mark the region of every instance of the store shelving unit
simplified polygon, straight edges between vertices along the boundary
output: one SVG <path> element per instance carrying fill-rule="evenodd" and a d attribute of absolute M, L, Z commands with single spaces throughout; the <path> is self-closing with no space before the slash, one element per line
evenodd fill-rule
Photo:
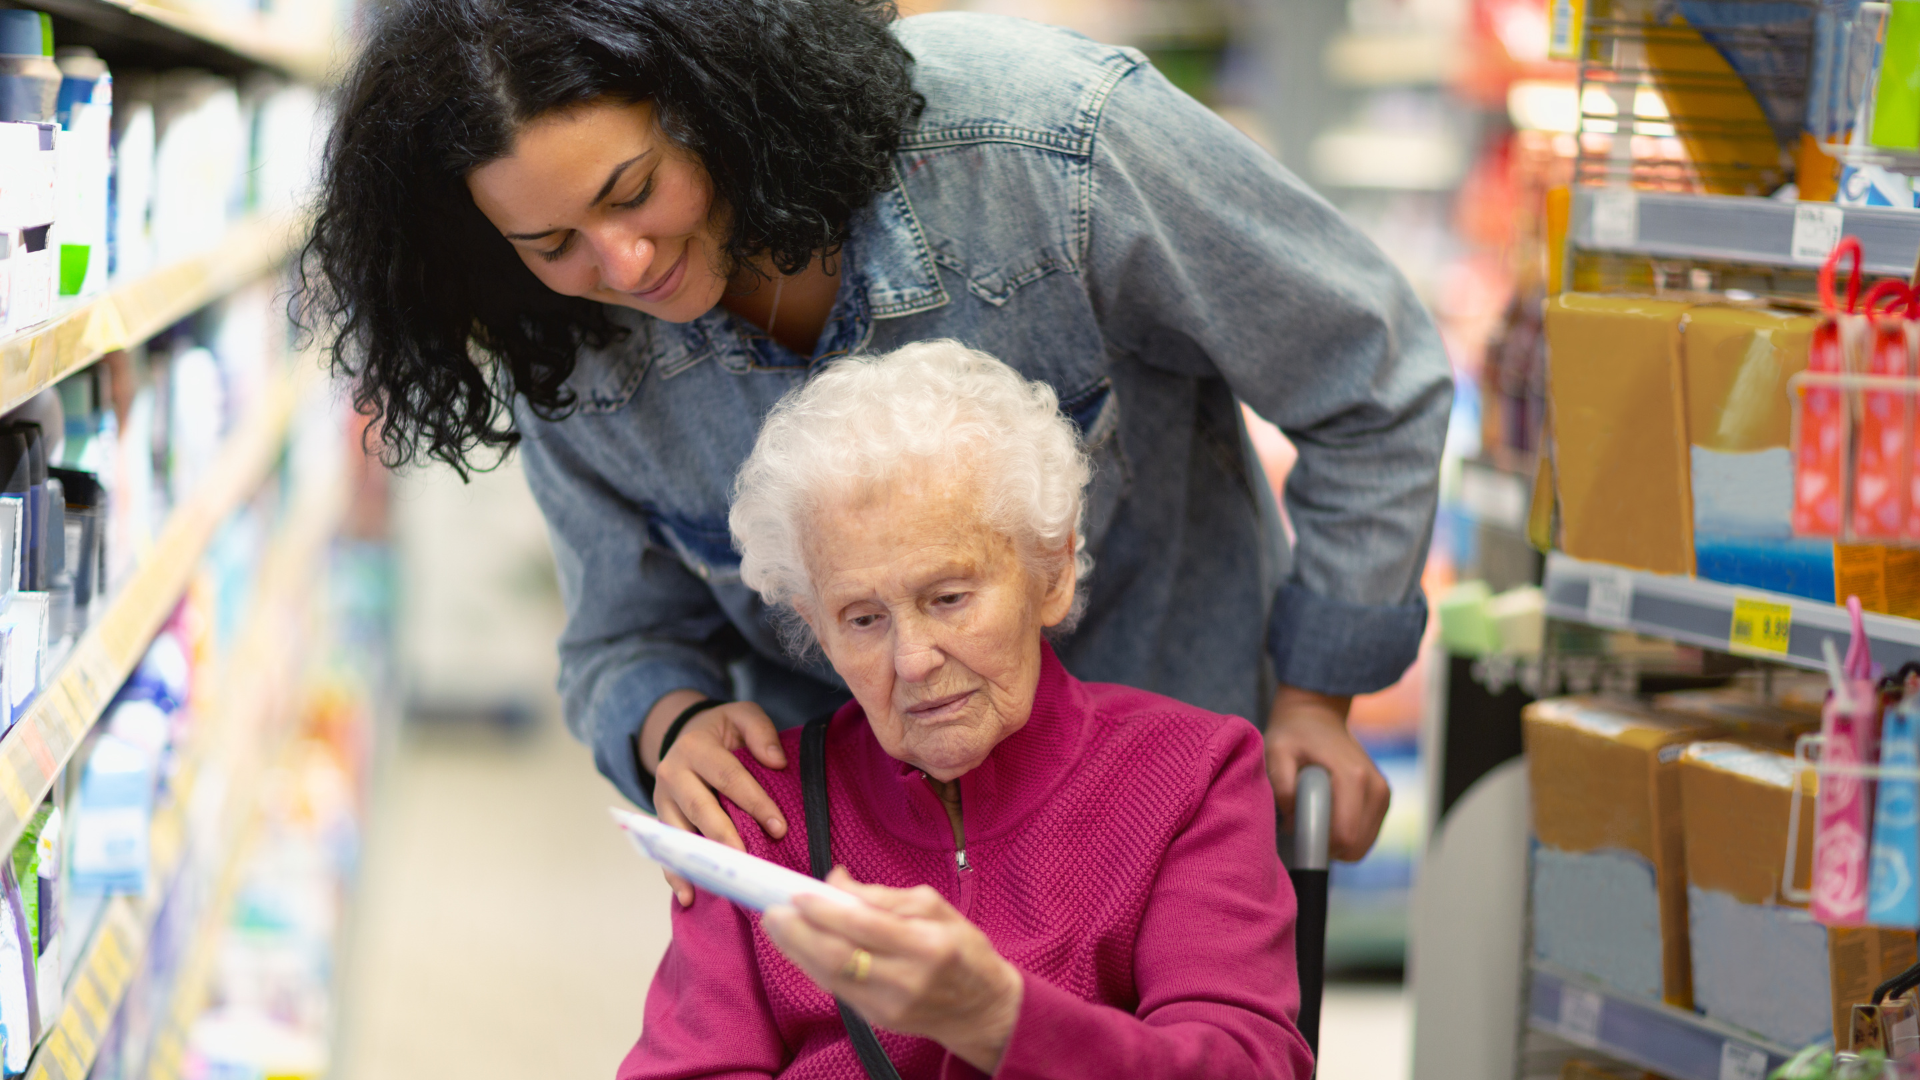
<path fill-rule="evenodd" d="M 153 885 L 141 896 L 116 896 L 106 905 L 93 941 L 76 969 L 60 1017 L 49 1022 L 49 1031 L 26 1074 L 29 1080 L 85 1080 L 143 956 L 162 908 L 189 859 L 191 814 L 216 821 L 210 830 L 220 869 L 203 921 L 216 922 L 230 904 L 268 765 L 279 758 L 286 719 L 278 714 L 299 671 L 293 643 L 303 639 L 299 625 L 310 609 L 312 585 L 325 544 L 338 522 L 345 500 L 337 487 L 301 493 L 262 566 L 261 587 L 237 654 L 226 663 L 216 713 L 202 721 L 171 785 L 166 803 L 156 813 L 151 836 Z M 196 1015 L 212 959 L 209 935 L 199 935 L 174 991 L 174 1003 L 155 1043 L 148 1076 L 176 1077 L 186 1049 L 184 1035 Z"/>
<path fill-rule="evenodd" d="M 1800 203 L 1761 198 L 1648 191 L 1622 187 L 1576 187 L 1573 193 L 1569 240 L 1577 248 L 1665 257 L 1783 267 L 1818 268 L 1841 235 L 1857 236 L 1862 242 L 1865 271 L 1871 274 L 1906 277 L 1913 271 L 1920 248 L 1920 214 L 1886 208 L 1846 207 L 1824 203 Z"/>
<path fill-rule="evenodd" d="M 1537 960 L 1532 965 L 1526 1017 L 1530 1028 L 1678 1080 L 1762 1080 L 1791 1056 L 1792 1051 L 1686 1011 L 1659 1003 L 1630 997 Z"/>
<path fill-rule="evenodd" d="M 274 766 L 285 746 L 306 633 L 314 625 L 325 551 L 345 508 L 344 480 L 298 485 L 253 579 L 251 606 L 233 646 L 209 674 L 218 690 L 197 720 L 153 815 L 148 889 L 140 896 L 114 895 L 87 926 L 69 926 L 65 949 L 80 953 L 59 1015 L 51 1017 L 27 1072 L 35 1080 L 86 1080 L 146 957 L 158 922 L 171 897 L 189 892 L 210 898 L 192 924 L 212 926 L 228 907 Z M 0 841 L 10 850 L 190 585 L 220 527 L 259 490 L 288 452 L 296 417 L 325 387 L 316 356 L 298 355 L 232 428 L 212 468 L 173 510 L 131 574 L 40 691 L 24 717 L 0 739 Z M 274 272 L 295 255 L 311 224 L 298 212 L 278 212 L 235 221 L 205 252 L 114 283 L 100 296 L 62 302 L 48 322 L 0 337 L 0 412 L 8 411 L 114 351 L 138 346 L 194 312 Z M 328 81 L 335 58 L 336 36 L 278 4 L 274 15 L 218 10 L 192 0 L 31 0 L 31 6 L 52 14 L 58 42 L 92 47 L 116 69 L 196 67 L 241 79 L 262 72 L 312 84 Z M 210 934 L 194 943 L 156 1032 L 145 1075 L 176 1077 L 185 1058 L 186 1036 L 205 998 L 213 957 Z"/>
<path fill-rule="evenodd" d="M 0 741 L 0 841 L 10 851 L 36 807 L 133 668 L 176 603 L 220 522 L 260 485 L 282 448 L 300 383 L 314 377 L 288 379 L 268 393 L 262 406 L 230 437 L 215 468 L 191 497 L 174 510 L 161 534 L 129 582 L 98 621 L 80 638 L 55 677 L 44 686 L 27 713 Z"/>
<path fill-rule="evenodd" d="M 327 78 L 332 60 L 332 42 L 324 40 L 303 40 L 290 35 L 263 16 L 231 12 L 215 12 L 193 3 L 151 3 L 137 0 L 36 0 L 34 7 L 51 13 L 72 28 L 58 38 L 118 52 L 133 48 L 156 53 L 174 63 L 198 65 L 222 72 L 241 72 L 264 67 L 298 79 L 317 82 Z"/>
<path fill-rule="evenodd" d="M 304 219 L 290 213 L 258 216 L 238 223 L 210 251 L 115 285 L 100 296 L 67 303 L 48 321 L 0 338 L 0 412 L 5 412 L 109 352 L 138 344 L 208 303 L 261 276 L 290 257 L 306 231 Z"/>
<path fill-rule="evenodd" d="M 1830 603 L 1681 576 L 1665 575 L 1579 560 L 1557 552 L 1548 556 L 1544 589 L 1548 616 L 1649 635 L 1811 669 L 1823 669 L 1822 641 L 1831 638 L 1844 652 L 1851 630 L 1846 609 Z M 1875 661 L 1890 671 L 1910 661 L 1920 661 L 1920 621 L 1867 613 L 1865 623 Z M 1749 617 L 1748 612 L 1789 620 L 1784 648 L 1745 643 L 1756 639 L 1750 629 L 1736 636 L 1737 616 Z"/>

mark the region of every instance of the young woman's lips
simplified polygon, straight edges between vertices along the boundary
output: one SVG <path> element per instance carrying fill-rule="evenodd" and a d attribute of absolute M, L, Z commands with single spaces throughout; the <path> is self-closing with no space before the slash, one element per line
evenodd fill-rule
<path fill-rule="evenodd" d="M 937 723 L 954 719 L 962 714 L 973 692 L 969 691 L 944 696 L 914 706 L 905 711 L 918 723 Z"/>
<path fill-rule="evenodd" d="M 684 275 L 684 271 L 688 256 L 688 250 L 683 248 L 682 254 L 662 278 L 654 285 L 646 289 L 634 291 L 630 295 L 643 302 L 657 302 L 667 299 L 679 285 Z"/>

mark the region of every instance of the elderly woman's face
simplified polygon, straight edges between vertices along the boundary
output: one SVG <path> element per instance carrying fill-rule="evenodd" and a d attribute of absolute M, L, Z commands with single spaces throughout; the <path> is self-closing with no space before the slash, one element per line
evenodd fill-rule
<path fill-rule="evenodd" d="M 1042 630 L 1063 620 L 1072 604 L 1074 577 L 1070 558 L 1054 581 L 1041 581 L 1028 568 L 1012 541 L 983 522 L 973 478 L 909 475 L 828 503 L 811 518 L 807 562 L 815 596 L 802 610 L 828 658 L 860 702 L 881 745 L 890 755 L 946 782 L 978 766 L 997 743 L 1021 728 L 1028 719 L 1040 671 Z"/>

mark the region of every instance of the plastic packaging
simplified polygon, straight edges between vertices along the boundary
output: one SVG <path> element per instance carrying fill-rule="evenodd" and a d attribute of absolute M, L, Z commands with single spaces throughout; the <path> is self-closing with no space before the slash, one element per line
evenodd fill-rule
<path fill-rule="evenodd" d="M 1816 827 L 1811 909 L 1815 920 L 1830 926 L 1860 925 L 1867 921 L 1869 850 L 1872 824 L 1873 784 L 1863 777 L 1833 771 L 1822 778 L 1816 801 Z M 1870 765 L 1877 759 L 1880 705 L 1865 634 L 1859 598 L 1849 596 L 1848 607 L 1855 627 L 1843 674 L 1822 711 L 1823 764 L 1842 767 Z"/>
<path fill-rule="evenodd" d="M 1920 927 L 1920 881 L 1916 881 L 1916 872 L 1920 872 L 1920 836 L 1916 832 L 1916 810 L 1920 800 L 1920 787 L 1913 779 L 1883 778 L 1877 786 L 1871 855 L 1869 921 L 1877 925 Z M 1910 695 L 1886 713 L 1882 726 L 1880 765 L 1890 769 L 1920 770 L 1920 700 Z"/>
<path fill-rule="evenodd" d="M 1796 460 L 1792 531 L 1802 536 L 1836 536 L 1840 534 L 1845 468 L 1845 424 L 1843 391 L 1833 387 L 1817 386 L 1805 389 L 1795 454 Z M 1846 370 L 1840 315 L 1856 312 L 1861 288 L 1862 251 L 1858 239 L 1850 236 L 1841 240 L 1820 271 L 1818 282 L 1825 315 L 1813 334 L 1807 371 L 1838 375 Z M 1839 306 L 1833 287 L 1838 262 L 1850 255 L 1854 263 L 1844 310 Z"/>
<path fill-rule="evenodd" d="M 1900 536 L 1909 515 L 1910 420 L 1908 396 L 1897 390 L 1870 389 L 1863 391 L 1855 462 L 1852 522 L 1854 536 L 1864 539 L 1895 539 Z M 1864 306 L 1873 331 L 1867 359 L 1867 375 L 1901 378 L 1910 375 L 1905 315 L 1914 297 L 1903 283 L 1883 280 L 1869 291 Z M 1881 300 L 1891 300 L 1894 314 L 1876 315 Z"/>
<path fill-rule="evenodd" d="M 0 10 L 0 122 L 49 122 L 55 119 L 62 75 L 52 56 L 50 23 L 46 15 L 34 10 Z"/>

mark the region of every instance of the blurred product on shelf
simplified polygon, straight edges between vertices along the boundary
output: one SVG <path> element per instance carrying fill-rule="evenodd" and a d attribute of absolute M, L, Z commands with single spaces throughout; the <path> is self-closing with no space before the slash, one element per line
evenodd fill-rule
<path fill-rule="evenodd" d="M 1552 365 L 1549 401 L 1555 445 L 1554 472 L 1558 498 L 1561 549 L 1576 556 L 1669 573 L 1690 573 L 1694 568 L 1683 430 L 1685 414 L 1675 367 L 1679 346 L 1679 324 L 1689 305 L 1672 300 L 1564 294 L 1547 302 L 1546 331 Z"/>
<path fill-rule="evenodd" d="M 54 47 L 52 20 L 37 11 L 0 10 L 0 332 L 22 331 L 54 316 L 58 298 L 96 296 L 110 285 L 181 262 L 214 248 L 231 225 L 249 216 L 284 212 L 296 207 L 312 173 L 320 99 L 313 88 L 261 71 L 239 79 L 197 70 L 111 70 L 90 47 Z"/>
<path fill-rule="evenodd" d="M 1435 608 L 1441 630 L 1441 641 L 1451 655 L 1475 657 L 1498 654 L 1517 656 L 1539 655 L 1545 639 L 1545 599 L 1538 586 L 1522 585 L 1495 595 L 1485 581 L 1476 579 L 1458 583 L 1441 596 Z"/>
<path fill-rule="evenodd" d="M 1658 715 L 1629 703 L 1593 699 L 1554 699 L 1530 705 L 1525 712 L 1525 736 L 1534 802 L 1533 897 L 1534 955 L 1625 992 L 1686 1008 L 1693 1003 L 1688 957 L 1683 853 L 1678 839 L 1678 780 L 1663 750 L 1707 735 L 1714 729 L 1696 718 Z"/>
<path fill-rule="evenodd" d="M 303 730 L 273 782 L 264 818 L 225 918 L 209 929 L 216 940 L 194 945 L 215 955 L 205 1012 L 192 1021 L 183 1076 L 193 1080 L 248 1076 L 317 1080 L 329 1073 L 334 1016 L 331 994 L 334 959 L 358 855 L 366 787 L 365 756 L 372 723 L 366 691 L 356 679 L 337 672 L 310 691 Z"/>

